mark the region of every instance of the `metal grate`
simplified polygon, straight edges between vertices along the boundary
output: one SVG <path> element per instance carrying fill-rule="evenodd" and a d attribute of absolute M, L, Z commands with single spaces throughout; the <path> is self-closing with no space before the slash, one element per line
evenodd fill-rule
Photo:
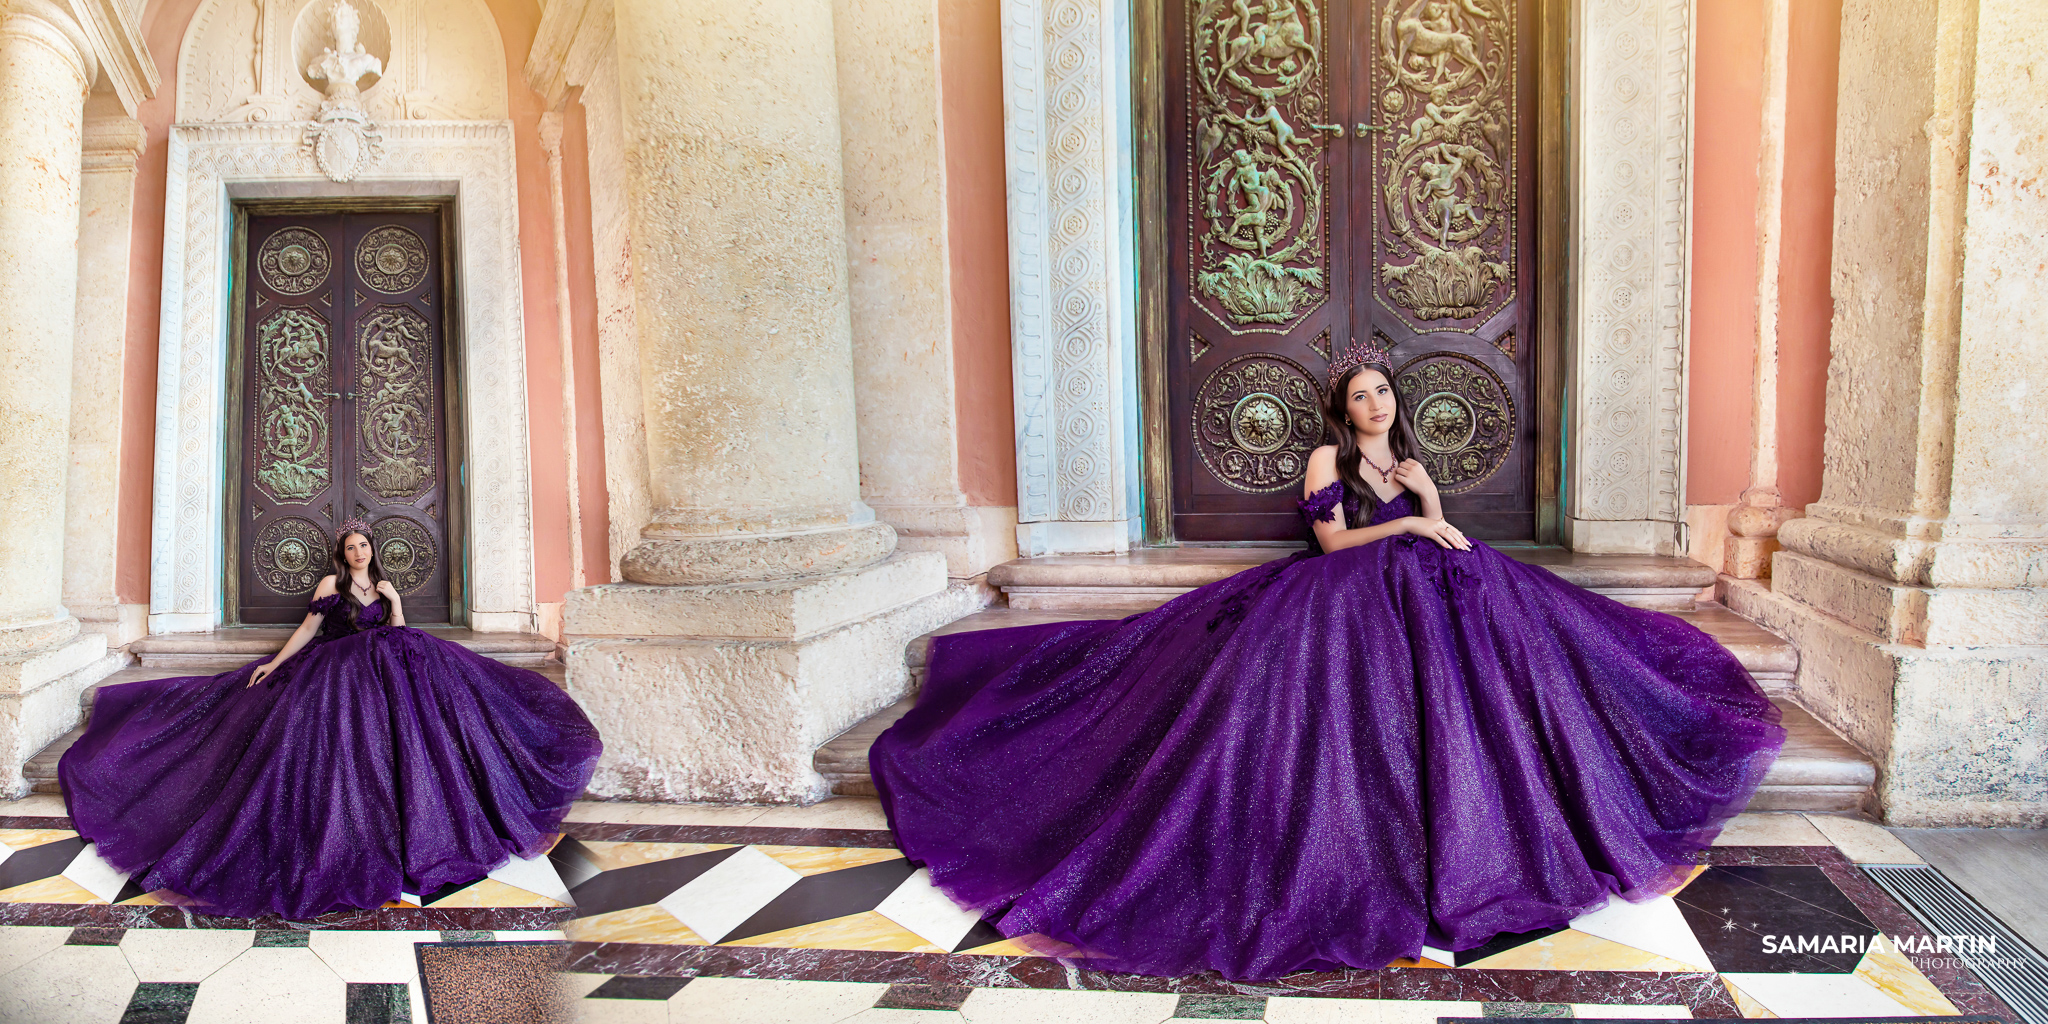
<path fill-rule="evenodd" d="M 1995 953 L 1960 950 L 1952 954 L 1966 965 L 2029 1024 L 2048 1024 L 2048 960 L 1933 867 L 1926 865 L 1863 865 L 1863 871 L 1902 904 L 1934 935 L 1978 935 L 1994 937 Z"/>

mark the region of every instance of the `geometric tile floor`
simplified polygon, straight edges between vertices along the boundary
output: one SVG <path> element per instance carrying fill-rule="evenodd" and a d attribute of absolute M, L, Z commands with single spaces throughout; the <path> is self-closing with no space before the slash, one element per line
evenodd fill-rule
<path fill-rule="evenodd" d="M 100 864 L 68 828 L 60 806 L 0 805 L 0 1020 L 428 1021 L 454 1019 L 417 963 L 449 943 L 560 941 L 569 1018 L 587 1021 L 939 1022 L 1245 1020 L 1432 1024 L 1437 1016 L 1712 1017 L 2016 1015 L 1950 959 L 1898 952 L 1869 938 L 1919 936 L 1921 927 L 1855 865 L 1919 861 L 1880 827 L 1839 817 L 1763 814 L 1739 817 L 1676 894 L 1642 904 L 1615 902 L 1564 927 L 1504 937 L 1474 951 L 1438 951 L 1379 970 L 1306 973 L 1255 985 L 1207 975 L 1162 979 L 1067 968 L 1030 937 L 1012 941 L 949 902 L 896 852 L 873 799 L 842 798 L 805 808 L 580 803 L 547 857 L 511 865 L 474 885 L 308 922 L 238 921 L 190 915 L 170 893 L 143 893 Z M 1811 952 L 1776 952 L 1771 935 L 1835 936 Z"/>

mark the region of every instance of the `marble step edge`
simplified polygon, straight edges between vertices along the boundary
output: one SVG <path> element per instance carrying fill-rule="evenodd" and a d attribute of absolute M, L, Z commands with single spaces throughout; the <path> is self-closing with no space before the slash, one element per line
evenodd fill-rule
<path fill-rule="evenodd" d="M 1732 652 L 1767 692 L 1789 694 L 1798 665 L 1798 653 L 1791 643 L 1717 603 L 1701 601 L 1696 607 L 1669 611 L 1708 633 Z M 906 662 L 914 676 L 921 677 L 932 638 L 949 633 L 1066 621 L 1116 619 L 1148 608 L 1126 610 L 1099 608 L 1049 609 L 1044 608 L 995 607 L 971 614 L 913 640 L 906 646 Z"/>
<path fill-rule="evenodd" d="M 1061 555 L 1020 558 L 990 568 L 987 581 L 998 588 L 1065 589 L 1096 588 L 1170 588 L 1184 590 L 1214 582 L 1256 565 L 1294 553 L 1291 548 L 1174 548 L 1150 549 L 1123 555 Z M 1684 557 L 1582 554 L 1550 547 L 1496 545 L 1496 549 L 1527 564 L 1542 566 L 1569 582 L 1588 589 L 1630 591 L 1697 591 L 1715 584 L 1718 577 L 1712 568 Z"/>
<path fill-rule="evenodd" d="M 1748 807 L 1752 810 L 1864 811 L 1876 778 L 1875 766 L 1855 748 L 1790 700 L 1775 697 L 1790 736 Z M 876 737 L 915 705 L 915 697 L 906 697 L 856 725 L 818 749 L 812 766 L 842 795 L 873 795 L 867 754 Z"/>
<path fill-rule="evenodd" d="M 205 633 L 163 634 L 142 637 L 130 642 L 127 650 L 145 659 L 152 656 L 183 655 L 241 656 L 244 661 L 249 657 L 280 650 L 291 635 L 292 628 L 249 627 Z M 543 634 L 523 633 L 480 633 L 464 629 L 421 627 L 426 631 L 484 654 L 552 654 L 556 642 Z"/>
<path fill-rule="evenodd" d="M 31 782 L 31 791 L 37 793 L 61 793 L 57 777 L 57 765 L 63 754 L 83 733 L 85 727 L 82 721 L 79 726 L 61 736 L 31 758 L 23 767 L 23 775 Z M 190 674 L 145 667 L 122 669 L 87 688 L 81 695 L 81 703 L 88 721 L 93 698 L 99 688 L 103 686 L 181 676 Z M 566 668 L 559 664 L 551 663 L 534 669 L 562 688 L 566 688 Z"/>
<path fill-rule="evenodd" d="M 140 656 L 140 662 L 144 667 L 166 669 L 204 670 L 207 674 L 238 667 L 279 648 L 236 654 L 198 653 L 147 653 Z M 548 652 L 516 651 L 509 652 L 477 651 L 490 659 L 521 667 L 534 668 L 557 664 L 551 647 Z"/>

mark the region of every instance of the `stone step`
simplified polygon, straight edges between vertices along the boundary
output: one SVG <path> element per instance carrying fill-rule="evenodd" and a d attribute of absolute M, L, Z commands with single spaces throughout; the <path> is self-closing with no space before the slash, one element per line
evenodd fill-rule
<path fill-rule="evenodd" d="M 1694 608 L 1669 611 L 1709 634 L 1734 654 L 1780 708 L 1788 735 L 1786 745 L 1749 805 L 1750 810 L 1789 810 L 1823 812 L 1861 812 L 1867 810 L 1876 773 L 1870 759 L 1792 700 L 1791 694 L 1798 663 L 1797 650 L 1788 642 L 1715 602 L 1699 602 Z M 1120 618 L 1126 613 L 1108 609 L 1010 608 L 992 608 L 962 618 L 909 643 L 905 658 L 911 673 L 912 693 L 832 739 L 816 752 L 813 766 L 832 784 L 834 792 L 849 795 L 874 795 L 866 754 L 877 736 L 911 708 L 921 687 L 931 638 L 949 633 L 1066 621 Z"/>
<path fill-rule="evenodd" d="M 1773 703 L 1780 708 L 1788 736 L 1782 751 L 1746 808 L 1751 811 L 1865 812 L 1876 774 L 1874 765 L 1861 752 L 1787 697 L 1773 696 Z M 915 695 L 905 698 L 860 723 L 821 747 L 814 758 L 814 766 L 831 784 L 836 794 L 874 796 L 875 792 L 868 764 L 868 752 L 878 735 L 915 706 Z"/>
<path fill-rule="evenodd" d="M 83 732 L 86 725 L 82 724 L 53 741 L 24 765 L 23 774 L 30 783 L 32 792 L 57 794 L 61 792 L 57 774 L 58 761 Z M 126 683 L 190 675 L 195 673 L 179 668 L 141 666 L 120 670 L 87 688 L 81 694 L 81 704 L 85 711 L 84 720 L 89 721 L 94 698 L 101 687 Z M 548 662 L 531 668 L 566 690 L 566 667 L 558 662 Z"/>
<path fill-rule="evenodd" d="M 1151 609 L 1180 594 L 1298 550 L 1290 547 L 1182 547 L 1145 549 L 1114 555 L 1063 555 L 1020 558 L 992 568 L 987 579 L 1005 593 L 1011 609 L 1052 611 L 1092 609 L 1125 613 Z M 1570 582 L 1632 605 L 1661 610 L 1691 609 L 1697 594 L 1717 581 L 1713 569 L 1686 558 L 1617 554 L 1584 554 L 1553 546 L 1498 544 L 1496 549 L 1524 563 L 1542 566 Z"/>
<path fill-rule="evenodd" d="M 182 669 L 191 673 L 214 672 L 240 666 L 257 657 L 281 650 L 293 631 L 292 627 L 234 627 L 203 633 L 166 634 L 143 637 L 128 645 L 144 667 Z M 555 660 L 555 641 L 539 634 L 476 631 L 449 626 L 425 626 L 420 629 L 499 661 L 536 669 Z"/>

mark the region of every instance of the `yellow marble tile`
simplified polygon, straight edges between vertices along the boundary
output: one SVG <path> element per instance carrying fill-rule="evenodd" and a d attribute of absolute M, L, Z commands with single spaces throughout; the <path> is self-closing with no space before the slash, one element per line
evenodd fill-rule
<path fill-rule="evenodd" d="M 1389 963 L 1387 967 L 1430 968 L 1454 969 L 1454 965 L 1441 963 L 1430 958 L 1423 957 L 1414 959 L 1400 958 Z"/>
<path fill-rule="evenodd" d="M 604 871 L 729 848 L 734 844 L 584 841 L 583 845 L 590 851 L 589 858 L 594 866 Z"/>
<path fill-rule="evenodd" d="M 75 837 L 79 834 L 73 830 L 55 829 L 10 829 L 0 829 L 0 845 L 4 845 L 14 850 L 21 850 Z"/>
<path fill-rule="evenodd" d="M 706 941 L 670 913 L 658 906 L 649 905 L 573 919 L 562 926 L 566 939 L 573 942 L 619 942 L 694 945 L 708 945 Z"/>
<path fill-rule="evenodd" d="M 197 906 L 197 901 L 184 897 L 169 890 L 155 890 L 126 900 L 120 901 L 119 905 L 142 906 L 166 905 L 171 906 Z"/>
<path fill-rule="evenodd" d="M 1729 992 L 1732 1000 L 1744 1018 L 1751 1019 L 1776 1018 L 1780 1016 L 1771 1011 L 1741 990 L 1724 976 L 1720 979 Z"/>
<path fill-rule="evenodd" d="M 105 901 L 62 875 L 55 875 L 0 891 L 0 902 L 13 903 L 93 904 L 105 905 Z"/>
<path fill-rule="evenodd" d="M 1566 930 L 1501 952 L 1462 966 L 1466 968 L 1495 969 L 1615 971 L 1663 971 L 1692 972 L 1698 968 L 1634 947 L 1571 929 Z"/>
<path fill-rule="evenodd" d="M 755 845 L 755 849 L 803 875 L 811 875 L 895 859 L 902 859 L 903 853 L 891 848 L 840 848 L 793 846 Z"/>
<path fill-rule="evenodd" d="M 495 879 L 487 878 L 433 903 L 435 909 L 470 907 L 565 907 L 571 904 L 509 885 Z"/>
<path fill-rule="evenodd" d="M 947 952 L 878 913 L 870 911 L 721 943 L 726 946 L 841 949 L 933 953 Z"/>
<path fill-rule="evenodd" d="M 994 955 L 1083 958 L 1089 955 L 1078 947 L 1072 946 L 1039 933 L 1028 933 L 981 946 L 959 951 L 959 954 Z"/>
<path fill-rule="evenodd" d="M 1914 1012 L 1932 1016 L 1953 1016 L 1961 1013 L 1915 965 L 1888 942 L 1873 942 L 1853 973 Z"/>

